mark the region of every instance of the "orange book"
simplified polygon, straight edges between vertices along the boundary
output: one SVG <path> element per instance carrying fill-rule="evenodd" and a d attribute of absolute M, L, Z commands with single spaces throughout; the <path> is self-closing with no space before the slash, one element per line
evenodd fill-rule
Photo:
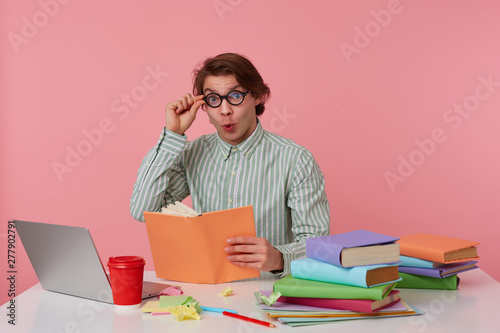
<path fill-rule="evenodd" d="M 242 279 L 260 277 L 260 272 L 254 269 L 237 266 L 228 261 L 224 248 L 228 246 L 227 238 L 237 236 L 256 236 L 253 211 L 252 205 L 238 208 L 206 213 L 193 217 L 179 216 L 153 212 L 144 212 L 145 221 L 157 277 L 182 282 L 216 284 Z"/>
<path fill-rule="evenodd" d="M 399 241 L 396 242 L 400 244 L 400 254 L 403 255 L 440 263 L 447 263 L 465 261 L 478 258 L 477 248 L 478 242 L 430 234 L 418 233 L 401 237 Z"/>

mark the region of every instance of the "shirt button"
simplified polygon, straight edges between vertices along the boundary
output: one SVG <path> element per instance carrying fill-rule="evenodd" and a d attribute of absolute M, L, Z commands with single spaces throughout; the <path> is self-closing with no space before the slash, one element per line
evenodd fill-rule
<path fill-rule="evenodd" d="M 238 148 L 234 147 L 230 149 L 234 152 L 238 150 Z"/>
<path fill-rule="evenodd" d="M 233 172 L 230 174 L 234 176 L 236 173 L 235 171 L 231 171 Z"/>
<path fill-rule="evenodd" d="M 232 199 L 230 197 L 228 200 L 228 203 L 232 203 Z"/>

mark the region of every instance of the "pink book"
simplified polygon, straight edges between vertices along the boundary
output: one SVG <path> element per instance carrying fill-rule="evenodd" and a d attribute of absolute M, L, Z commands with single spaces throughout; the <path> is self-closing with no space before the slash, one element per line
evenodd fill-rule
<path fill-rule="evenodd" d="M 375 312 L 398 303 L 400 301 L 399 290 L 392 290 L 388 296 L 381 300 L 357 299 L 339 299 L 317 298 L 293 297 L 288 297 L 282 296 L 278 298 L 277 302 L 292 304 L 304 305 L 308 306 L 341 310 L 345 310 L 369 313 Z M 271 291 L 261 291 L 262 295 L 269 296 Z"/>

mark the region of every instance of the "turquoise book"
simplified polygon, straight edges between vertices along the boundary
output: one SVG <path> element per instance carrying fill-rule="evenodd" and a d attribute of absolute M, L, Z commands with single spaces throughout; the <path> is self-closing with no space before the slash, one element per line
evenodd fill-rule
<path fill-rule="evenodd" d="M 345 268 L 310 258 L 302 258 L 291 261 L 291 273 L 294 278 L 353 286 L 368 288 L 387 283 L 401 281 L 397 264 L 385 264 L 360 266 Z"/>

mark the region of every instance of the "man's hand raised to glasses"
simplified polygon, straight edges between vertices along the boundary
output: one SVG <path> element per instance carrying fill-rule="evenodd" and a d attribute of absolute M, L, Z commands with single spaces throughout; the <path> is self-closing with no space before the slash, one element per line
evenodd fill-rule
<path fill-rule="evenodd" d="M 193 97 L 192 95 L 188 93 L 177 100 L 172 102 L 168 103 L 166 109 L 166 124 L 165 128 L 180 135 L 184 135 L 184 134 L 194 121 L 199 108 L 206 102 L 203 99 L 204 95 L 198 95 Z"/>

